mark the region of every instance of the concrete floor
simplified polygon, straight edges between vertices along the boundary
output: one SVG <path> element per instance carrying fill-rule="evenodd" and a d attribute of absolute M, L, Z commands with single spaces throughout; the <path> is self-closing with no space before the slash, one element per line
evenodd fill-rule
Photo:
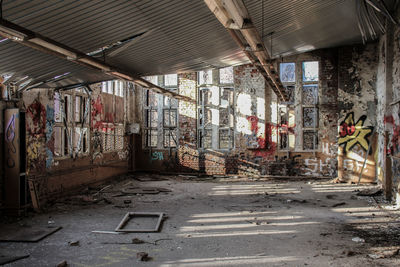
<path fill-rule="evenodd" d="M 73 198 L 55 204 L 44 214 L 33 215 L 16 222 L 22 227 L 36 225 L 47 225 L 49 221 L 64 228 L 37 243 L 0 243 L 0 252 L 11 254 L 30 253 L 29 257 L 6 266 L 54 266 L 65 259 L 70 266 L 303 266 L 400 266 L 400 256 L 382 253 L 400 248 L 399 212 L 395 211 L 388 212 L 379 208 L 371 197 L 358 197 L 354 191 L 368 187 L 343 184 L 335 184 L 318 181 L 300 181 L 290 182 L 286 180 L 241 182 L 213 181 L 193 181 L 185 180 L 181 177 L 170 177 L 169 181 L 141 182 L 127 178 L 115 183 L 101 194 L 111 200 L 110 204 L 102 202 L 83 205 L 84 200 L 71 205 Z M 167 216 L 159 233 L 133 233 L 121 235 L 91 233 L 95 230 L 113 231 L 127 211 L 165 212 Z M 130 186 L 155 186 L 169 189 L 173 192 L 150 195 L 136 195 L 113 197 L 128 181 L 133 181 Z M 145 262 L 137 261 L 136 252 L 147 252 L 153 260 Z M 150 242 L 142 244 L 129 244 L 134 237 Z M 355 242 L 351 240 L 355 237 L 363 238 L 365 242 Z M 79 246 L 67 245 L 72 241 L 79 241 Z M 123 204 L 123 200 L 131 200 L 133 204 Z M 101 244 L 105 242 L 126 244 Z M 331 207 L 336 204 L 343 204 L 336 207 Z M 159 240 L 156 245 L 150 243 Z M 5 228 L 0 225 L 0 231 Z"/>

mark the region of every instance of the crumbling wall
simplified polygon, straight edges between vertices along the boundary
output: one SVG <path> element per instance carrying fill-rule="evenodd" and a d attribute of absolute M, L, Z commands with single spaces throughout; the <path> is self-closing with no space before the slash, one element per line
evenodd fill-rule
<path fill-rule="evenodd" d="M 29 178 L 34 180 L 38 188 L 40 199 L 51 197 L 64 192 L 71 188 L 100 181 L 113 176 L 126 173 L 128 165 L 128 139 L 124 137 L 124 145 L 121 150 L 105 151 L 103 134 L 107 132 L 108 127 L 113 127 L 113 123 L 123 123 L 125 130 L 127 102 L 124 98 L 102 93 L 100 84 L 91 85 L 92 92 L 90 96 L 89 123 L 90 127 L 89 136 L 89 153 L 80 155 L 69 154 L 61 157 L 55 155 L 55 91 L 50 89 L 33 89 L 23 93 L 23 101 L 26 112 L 27 174 Z"/>
<path fill-rule="evenodd" d="M 377 138 L 376 131 L 377 124 L 376 117 L 376 93 L 378 64 L 377 43 L 364 45 L 344 47 L 339 49 L 339 90 L 338 94 L 339 108 L 339 117 L 338 162 L 339 178 L 348 181 L 358 181 L 362 170 L 361 182 L 371 182 L 375 180 L 376 165 L 374 156 L 377 150 L 375 143 Z M 365 161 L 365 167 L 363 167 Z"/>
<path fill-rule="evenodd" d="M 316 60 L 320 62 L 319 101 L 319 147 L 313 152 L 303 151 L 301 142 L 302 134 L 302 113 L 296 114 L 296 147 L 288 153 L 277 150 L 276 132 L 279 128 L 276 119 L 276 109 L 278 101 L 275 95 L 267 85 L 264 78 L 255 67 L 249 64 L 233 67 L 234 77 L 234 147 L 230 149 L 199 149 L 199 139 L 197 128 L 199 101 L 197 81 L 197 73 L 184 73 L 178 75 L 180 94 L 191 97 L 197 103 L 179 102 L 178 134 L 179 146 L 175 149 L 146 148 L 142 145 L 138 161 L 143 170 L 155 170 L 165 172 L 191 172 L 213 174 L 259 175 L 270 174 L 290 175 L 335 176 L 337 168 L 337 124 L 338 120 L 337 101 L 337 82 L 338 78 L 337 59 L 337 49 L 328 49 L 286 58 L 296 62 Z M 143 106 L 143 92 L 138 94 L 138 107 Z M 295 161 L 292 157 L 297 155 L 301 155 Z M 213 135 L 212 143 L 218 142 Z M 300 94 L 297 101 L 301 101 L 301 89 Z M 143 114 L 141 118 L 142 125 L 144 125 Z M 139 113 L 144 114 L 142 109 Z"/>

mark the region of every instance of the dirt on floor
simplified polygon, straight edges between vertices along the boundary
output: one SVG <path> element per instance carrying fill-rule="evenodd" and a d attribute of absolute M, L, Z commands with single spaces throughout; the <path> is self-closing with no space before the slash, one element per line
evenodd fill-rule
<path fill-rule="evenodd" d="M 0 255 L 29 255 L 29 257 L 11 263 L 5 266 L 54 266 L 65 261 L 70 266 L 302 266 L 400 266 L 400 211 L 384 209 L 385 204 L 376 186 L 333 183 L 325 180 L 314 180 L 262 179 L 255 181 L 206 177 L 202 179 L 192 176 L 130 175 L 97 187 L 88 187 L 78 194 L 54 201 L 41 214 L 31 213 L 26 217 L 18 219 L 1 217 L 0 236 L 13 227 L 17 231 L 40 226 L 62 227 L 62 229 L 37 242 L 0 242 Z M 161 212 L 165 215 L 159 232 L 117 234 L 115 230 L 127 212 Z M 130 221 L 124 228 L 153 228 L 156 221 L 148 218 L 146 222 Z M 92 231 L 102 231 L 111 233 L 101 233 Z"/>

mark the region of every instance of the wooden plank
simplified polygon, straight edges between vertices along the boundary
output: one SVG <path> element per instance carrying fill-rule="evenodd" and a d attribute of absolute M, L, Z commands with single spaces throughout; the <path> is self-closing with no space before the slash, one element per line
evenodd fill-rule
<path fill-rule="evenodd" d="M 41 211 L 40 204 L 39 200 L 36 186 L 35 182 L 31 179 L 28 179 L 28 183 L 33 207 L 36 212 L 40 212 Z"/>

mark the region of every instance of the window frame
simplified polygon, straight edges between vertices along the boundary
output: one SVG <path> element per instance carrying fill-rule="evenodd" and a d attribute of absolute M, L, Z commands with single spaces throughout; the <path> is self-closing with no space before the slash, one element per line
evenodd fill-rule
<path fill-rule="evenodd" d="M 225 83 L 221 85 L 220 80 L 220 69 L 215 69 L 211 71 L 212 75 L 212 84 L 200 84 L 200 76 L 202 71 L 199 71 L 197 75 L 198 79 L 197 96 L 198 94 L 197 109 L 197 148 L 202 151 L 209 149 L 221 151 L 229 151 L 235 149 L 235 111 L 234 107 L 235 103 L 234 92 L 235 94 L 234 83 L 234 75 L 232 69 L 232 84 Z M 206 98 L 205 96 L 206 92 L 212 92 L 214 88 L 218 88 L 218 103 L 212 103 L 212 100 L 206 103 Z M 223 131 L 228 129 L 228 137 L 230 140 L 228 147 L 221 147 L 221 131 Z M 227 90 L 231 91 L 232 99 L 227 98 L 228 104 L 225 108 L 222 105 L 222 94 L 223 90 Z M 218 125 L 213 125 L 212 118 L 209 124 L 206 120 L 209 111 L 212 113 L 214 112 L 218 112 Z M 228 121 L 226 125 L 220 126 L 222 109 L 227 109 Z M 211 138 L 210 142 L 205 142 L 206 138 Z M 210 143 L 211 147 L 206 147 L 206 143 Z M 211 99 L 215 98 L 211 95 Z M 207 135 L 210 133 L 211 131 L 211 136 Z"/>

